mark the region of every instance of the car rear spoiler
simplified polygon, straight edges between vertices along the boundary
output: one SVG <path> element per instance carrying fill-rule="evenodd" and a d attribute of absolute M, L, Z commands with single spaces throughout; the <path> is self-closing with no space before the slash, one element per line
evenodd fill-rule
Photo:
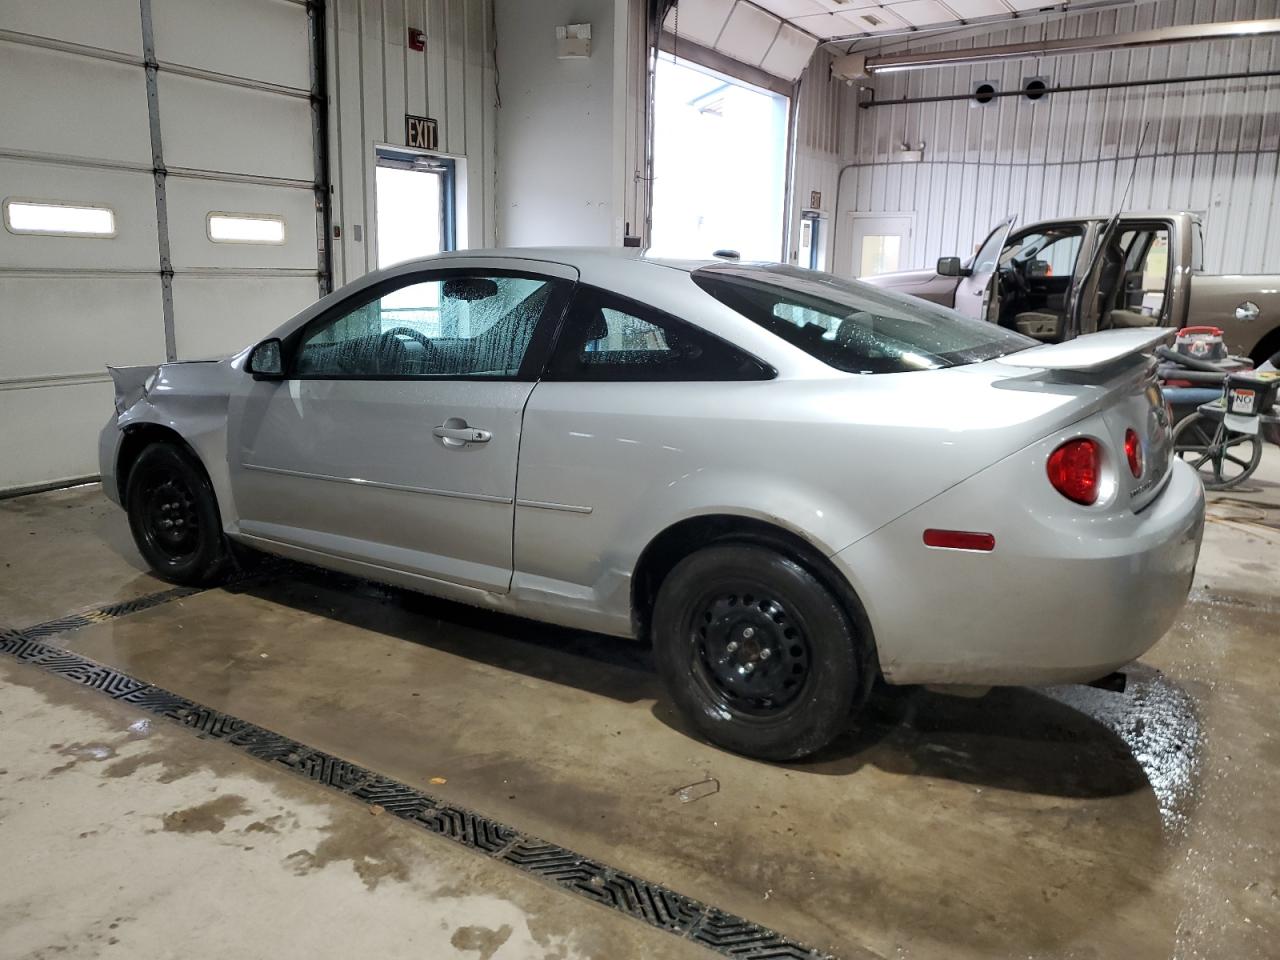
<path fill-rule="evenodd" d="M 118 414 L 122 414 L 144 395 L 148 379 L 159 369 L 158 364 L 126 367 L 107 367 L 115 386 L 115 408 Z"/>
<path fill-rule="evenodd" d="M 1011 366 L 1052 370 L 1075 371 L 1091 371 L 1110 366 L 1127 357 L 1152 352 L 1157 345 L 1168 342 L 1174 338 L 1176 331 L 1170 328 L 1144 327 L 1140 328 L 1114 329 L 1085 335 L 1059 344 L 1045 344 L 1000 358 L 997 362 Z"/>

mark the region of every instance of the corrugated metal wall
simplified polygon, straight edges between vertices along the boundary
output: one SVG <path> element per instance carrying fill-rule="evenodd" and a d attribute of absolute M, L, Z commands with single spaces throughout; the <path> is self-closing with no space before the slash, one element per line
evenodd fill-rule
<path fill-rule="evenodd" d="M 902 267 L 928 265 L 941 255 L 967 255 L 993 223 L 1014 212 L 1025 222 L 1054 216 L 1112 211 L 1131 173 L 1144 125 L 1151 123 L 1126 206 L 1132 209 L 1186 208 L 1205 215 L 1207 271 L 1237 273 L 1280 272 L 1280 233 L 1271 226 L 1271 214 L 1280 197 L 1276 174 L 1280 143 L 1280 78 L 1144 87 L 1048 96 L 1038 101 L 1006 97 L 981 106 L 965 101 L 859 109 L 846 102 L 851 167 L 843 190 L 844 211 L 915 212 L 914 236 Z M 874 82 L 878 99 L 967 93 L 984 80 L 1003 90 L 1020 89 L 1025 77 L 1044 76 L 1051 86 L 1217 73 L 1280 69 L 1280 40 L 1261 40 L 1202 43 L 924 71 L 880 78 Z M 1126 8 L 1064 17 L 1033 26 L 912 49 L 944 49 L 1030 41 L 1059 36 L 1105 35 L 1177 24 L 1276 17 L 1276 0 L 1162 0 Z M 924 163 L 895 162 L 896 150 L 924 142 Z M 836 270 L 848 273 L 851 254 L 843 242 Z"/>
<path fill-rule="evenodd" d="M 329 121 L 334 224 L 342 227 L 342 239 L 334 243 L 334 281 L 337 286 L 376 268 L 375 232 L 374 153 L 376 144 L 405 145 L 405 113 L 438 119 L 440 152 L 466 162 L 459 172 L 458 246 L 480 247 L 494 243 L 495 91 L 493 9 L 491 0 L 329 0 L 327 11 L 328 47 L 331 105 Z M 407 48 L 407 31 L 413 27 L 426 33 L 426 48 L 422 53 Z M 357 224 L 363 239 L 355 240 Z"/>
<path fill-rule="evenodd" d="M 844 84 L 831 79 L 830 68 L 831 58 L 821 50 L 814 55 L 799 82 L 799 92 L 792 107 L 797 111 L 795 138 L 795 165 L 793 175 L 790 254 L 794 259 L 802 210 L 810 208 L 811 193 L 818 190 L 823 198 L 819 209 L 829 217 L 834 209 L 837 176 L 841 163 L 843 129 L 846 125 L 846 98 Z M 832 250 L 828 244 L 826 269 L 831 269 Z"/>

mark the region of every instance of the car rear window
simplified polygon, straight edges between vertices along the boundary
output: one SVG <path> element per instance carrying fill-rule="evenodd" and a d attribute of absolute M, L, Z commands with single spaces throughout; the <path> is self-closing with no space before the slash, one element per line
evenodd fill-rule
<path fill-rule="evenodd" d="M 783 265 L 715 265 L 696 269 L 690 276 L 709 295 L 791 344 L 838 370 L 856 373 L 893 373 L 942 368 L 989 360 L 1034 346 L 1037 341 L 990 323 L 967 318 L 952 310 L 824 273 Z"/>

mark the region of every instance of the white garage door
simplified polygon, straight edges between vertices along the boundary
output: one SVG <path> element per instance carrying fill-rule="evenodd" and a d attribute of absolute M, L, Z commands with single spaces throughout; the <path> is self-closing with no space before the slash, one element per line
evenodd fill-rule
<path fill-rule="evenodd" d="M 0 236 L 0 492 L 96 474 L 96 435 L 111 413 L 112 388 L 104 367 L 229 355 L 314 300 L 326 285 L 313 92 L 312 28 L 305 3 L 286 0 L 0 0 L 0 196 L 5 214 Z"/>

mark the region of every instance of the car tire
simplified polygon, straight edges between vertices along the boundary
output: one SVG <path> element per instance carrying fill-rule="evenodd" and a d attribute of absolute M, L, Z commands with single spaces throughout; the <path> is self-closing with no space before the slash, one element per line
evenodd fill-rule
<path fill-rule="evenodd" d="M 157 576 L 169 582 L 187 586 L 206 586 L 220 581 L 228 570 L 229 553 L 214 492 L 203 466 L 190 451 L 174 443 L 156 443 L 145 448 L 129 471 L 125 499 L 131 532 L 138 550 Z"/>
<path fill-rule="evenodd" d="M 769 761 L 793 761 L 820 750 L 846 729 L 852 712 L 864 702 L 869 687 L 871 670 L 868 646 L 841 603 L 814 573 L 796 561 L 763 546 L 736 543 L 706 547 L 680 561 L 661 583 L 653 613 L 652 632 L 656 665 L 679 712 L 705 739 L 734 752 Z"/>

